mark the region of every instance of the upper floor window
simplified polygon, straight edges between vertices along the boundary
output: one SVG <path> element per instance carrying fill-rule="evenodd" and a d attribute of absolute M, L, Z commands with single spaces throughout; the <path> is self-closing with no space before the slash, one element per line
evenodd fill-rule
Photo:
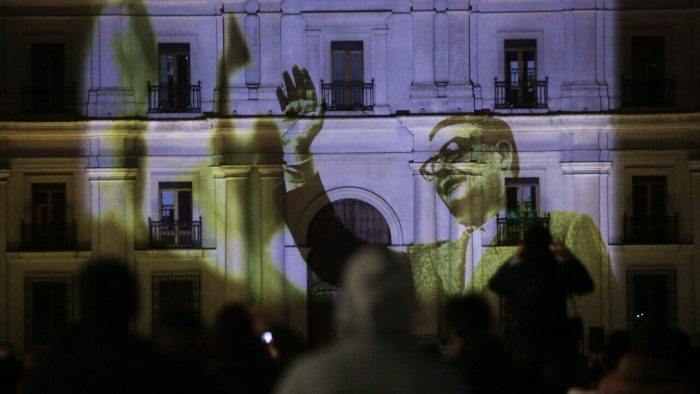
<path fill-rule="evenodd" d="M 322 83 L 322 105 L 331 110 L 344 110 L 371 109 L 374 100 L 373 91 L 373 82 L 367 84 L 364 80 L 364 54 L 362 41 L 333 41 L 331 45 L 331 84 Z"/>
<path fill-rule="evenodd" d="M 61 43 L 33 43 L 31 47 L 31 54 L 30 79 L 29 84 L 24 85 L 22 91 L 22 108 L 24 112 L 38 114 L 73 112 L 75 103 L 75 92 L 74 87 L 66 82 L 67 75 L 66 70 L 65 45 Z"/>
<path fill-rule="evenodd" d="M 159 199 L 160 221 L 149 221 L 150 245 L 155 248 L 196 248 L 201 247 L 201 218 L 197 221 L 193 220 L 192 187 L 191 182 L 160 182 L 159 187 Z"/>
<path fill-rule="evenodd" d="M 665 176 L 634 176 L 632 180 L 632 216 L 625 216 L 625 243 L 663 243 L 676 242 L 676 217 L 667 215 L 667 180 Z"/>
<path fill-rule="evenodd" d="M 497 234 L 496 241 L 498 245 L 515 245 L 520 243 L 523 239 L 525 230 L 529 227 L 536 224 L 542 225 L 548 228 L 549 222 L 549 216 L 539 217 L 539 178 L 507 178 L 505 182 L 506 194 L 506 217 L 497 216 Z"/>
<path fill-rule="evenodd" d="M 50 276 L 46 277 L 26 277 L 25 282 L 25 327 L 26 343 L 28 347 L 42 347 L 47 345 L 65 330 L 73 315 L 73 279 L 69 276 Z"/>
<path fill-rule="evenodd" d="M 159 85 L 149 85 L 149 112 L 201 112 L 200 98 L 201 84 L 192 85 L 191 80 L 190 53 L 190 43 L 162 43 L 158 45 L 159 69 Z"/>
<path fill-rule="evenodd" d="M 533 39 L 510 39 L 504 41 L 504 81 L 496 81 L 496 108 L 519 107 L 536 107 L 547 108 L 547 81 L 538 81 L 537 76 L 537 41 Z"/>
<path fill-rule="evenodd" d="M 75 247 L 75 222 L 67 222 L 66 207 L 66 183 L 32 183 L 31 188 L 31 223 L 22 223 L 22 249 L 27 250 L 68 250 Z"/>
<path fill-rule="evenodd" d="M 630 69 L 631 77 L 623 78 L 622 84 L 623 90 L 623 105 L 632 106 L 660 106 L 673 105 L 675 101 L 675 79 L 666 77 L 665 62 L 665 38 L 661 36 L 641 36 L 632 38 L 630 44 Z"/>
<path fill-rule="evenodd" d="M 506 181 L 506 216 L 511 219 L 517 219 L 521 217 L 530 218 L 536 217 L 538 213 L 538 196 L 539 182 L 538 178 L 508 178 Z"/>

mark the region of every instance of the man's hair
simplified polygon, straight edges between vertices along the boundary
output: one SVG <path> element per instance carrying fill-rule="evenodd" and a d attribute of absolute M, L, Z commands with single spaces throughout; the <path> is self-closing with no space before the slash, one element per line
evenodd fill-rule
<path fill-rule="evenodd" d="M 509 169 L 513 176 L 517 177 L 519 173 L 519 157 L 512 130 L 508 124 L 501 120 L 491 116 L 477 116 L 455 115 L 446 118 L 439 122 L 431 131 L 429 135 L 429 140 L 432 141 L 437 132 L 444 128 L 457 125 L 463 125 L 477 131 L 481 136 L 481 140 L 484 145 L 496 146 L 503 141 L 509 143 L 511 147 L 512 160 Z"/>
<path fill-rule="evenodd" d="M 115 259 L 96 259 L 86 264 L 82 269 L 78 277 L 79 303 L 83 321 L 88 324 L 117 330 L 124 329 L 136 315 L 138 304 L 137 280 L 127 266 L 126 262 Z"/>

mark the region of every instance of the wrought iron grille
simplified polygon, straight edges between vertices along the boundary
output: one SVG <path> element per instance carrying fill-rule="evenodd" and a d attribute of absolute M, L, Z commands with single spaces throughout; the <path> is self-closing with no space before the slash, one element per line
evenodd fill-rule
<path fill-rule="evenodd" d="M 152 276 L 152 323 L 153 327 L 168 319 L 177 318 L 184 318 L 199 319 L 201 306 L 200 274 L 157 274 Z"/>
<path fill-rule="evenodd" d="M 57 275 L 55 276 L 29 276 L 25 278 L 25 343 L 28 348 L 44 347 L 48 344 L 65 330 L 68 324 L 73 318 L 73 305 L 74 301 L 73 288 L 73 277 L 68 275 Z"/>
<path fill-rule="evenodd" d="M 70 114 L 75 113 L 76 107 L 76 89 L 75 84 L 67 86 L 48 86 L 22 85 L 21 90 L 21 107 L 23 113 L 32 114 Z"/>
<path fill-rule="evenodd" d="M 666 329 L 676 327 L 677 318 L 676 295 L 676 275 L 674 269 L 640 269 L 627 271 L 627 305 L 628 329 L 632 330 L 641 329 Z"/>
<path fill-rule="evenodd" d="M 527 79 L 517 82 L 503 81 L 499 81 L 494 77 L 495 89 L 495 109 L 520 108 L 548 108 L 548 76 L 544 80 Z"/>
<path fill-rule="evenodd" d="M 152 221 L 149 217 L 149 239 L 150 247 L 154 249 L 174 248 L 191 249 L 201 248 L 202 244 L 202 219 L 200 216 L 199 221 L 176 221 L 170 220 Z"/>
<path fill-rule="evenodd" d="M 519 218 L 515 218 L 501 217 L 497 214 L 497 245 L 501 246 L 514 245 L 518 245 L 523 241 L 526 230 L 535 225 L 541 225 L 548 229 L 549 229 L 550 216 L 549 213 L 543 217 L 527 217 L 523 216 Z"/>
<path fill-rule="evenodd" d="M 321 80 L 322 101 L 321 104 L 323 109 L 330 110 L 372 110 L 374 105 L 374 78 L 368 83 L 361 81 L 336 81 L 329 83 L 325 83 Z"/>
<path fill-rule="evenodd" d="M 654 79 L 633 79 L 622 77 L 622 105 L 625 107 L 666 107 L 675 105 L 676 89 L 676 81 L 675 77 Z"/>
<path fill-rule="evenodd" d="M 677 242 L 677 215 L 653 217 L 651 216 L 630 216 L 624 215 L 624 240 L 625 244 L 671 244 Z"/>
<path fill-rule="evenodd" d="M 201 112 L 201 80 L 195 85 L 190 85 L 174 84 L 165 82 L 152 85 L 147 81 L 149 96 L 149 113 L 197 113 Z"/>
<path fill-rule="evenodd" d="M 64 223 L 50 223 L 42 224 L 21 222 L 22 236 L 22 250 L 29 251 L 45 251 L 68 250 L 76 250 L 76 224 L 74 219 L 72 222 Z"/>

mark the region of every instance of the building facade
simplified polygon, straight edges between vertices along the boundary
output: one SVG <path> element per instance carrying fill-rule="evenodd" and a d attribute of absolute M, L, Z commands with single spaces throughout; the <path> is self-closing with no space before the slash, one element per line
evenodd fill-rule
<path fill-rule="evenodd" d="M 595 293 L 577 300 L 586 325 L 587 343 L 595 348 L 601 333 L 647 325 L 677 327 L 696 336 L 700 333 L 700 160 L 700 77 L 700 2 L 696 0 L 532 0 L 415 0 L 105 1 L 55 2 L 6 0 L 0 6 L 0 280 L 0 336 L 23 349 L 43 345 L 77 315 L 74 285 L 78 268 L 90 258 L 112 256 L 124 259 L 139 276 L 142 302 L 137 327 L 145 334 L 172 313 L 190 313 L 211 322 L 220 306 L 231 300 L 261 303 L 270 316 L 318 339 L 330 334 L 327 303 L 338 293 L 333 274 L 307 256 L 314 242 L 324 243 L 326 224 L 338 217 L 351 232 L 364 239 L 386 244 L 410 256 L 424 315 L 417 332 L 434 336 L 439 330 L 438 308 L 448 295 L 483 288 L 488 277 L 512 252 L 526 226 L 539 221 L 581 256 L 597 284 Z"/>

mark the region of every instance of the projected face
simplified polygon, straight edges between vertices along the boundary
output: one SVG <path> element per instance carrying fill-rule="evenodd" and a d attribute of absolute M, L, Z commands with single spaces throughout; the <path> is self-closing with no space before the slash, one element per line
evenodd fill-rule
<path fill-rule="evenodd" d="M 502 174 L 512 175 L 511 166 L 515 152 L 512 143 L 512 133 L 504 122 L 490 118 L 453 117 L 443 121 L 432 130 L 429 137 L 434 146 L 439 146 L 439 152 L 428 160 L 421 168 L 421 173 L 426 180 L 435 182 L 437 192 L 452 214 L 457 218 L 458 222 L 468 227 L 481 225 L 496 213 L 502 207 L 504 198 L 504 187 Z"/>

